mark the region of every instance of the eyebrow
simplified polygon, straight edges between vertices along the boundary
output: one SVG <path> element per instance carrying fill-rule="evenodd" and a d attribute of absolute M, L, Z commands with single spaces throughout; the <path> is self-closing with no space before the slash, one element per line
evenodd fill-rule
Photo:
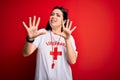
<path fill-rule="evenodd" d="M 52 13 L 56 14 L 63 15 L 63 14 L 56 12 L 52 12 L 51 15 Z"/>

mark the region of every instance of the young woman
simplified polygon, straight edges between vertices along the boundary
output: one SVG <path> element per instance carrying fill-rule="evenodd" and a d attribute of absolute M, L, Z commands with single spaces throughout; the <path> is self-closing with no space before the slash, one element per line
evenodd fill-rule
<path fill-rule="evenodd" d="M 73 64 L 76 62 L 77 54 L 75 43 L 73 38 L 71 34 L 76 28 L 77 27 L 73 27 L 71 30 L 72 22 L 73 21 L 69 21 L 68 16 L 67 10 L 62 7 L 57 6 L 55 7 L 54 7 L 50 16 L 46 29 L 42 29 L 38 30 L 38 28 L 40 21 L 40 16 L 36 21 L 36 16 L 34 16 L 33 21 L 31 17 L 29 17 L 29 25 L 28 27 L 24 21 L 23 20 L 23 24 L 27 31 L 28 35 L 26 38 L 26 42 L 23 50 L 23 54 L 24 56 L 28 56 L 32 54 L 36 49 L 38 49 L 37 60 L 36 71 L 36 75 L 35 80 L 72 80 L 72 74 L 71 69 L 69 64 Z"/>

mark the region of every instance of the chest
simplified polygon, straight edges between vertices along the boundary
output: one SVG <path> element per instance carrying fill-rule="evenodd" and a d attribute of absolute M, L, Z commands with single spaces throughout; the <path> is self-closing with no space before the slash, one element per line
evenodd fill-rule
<path fill-rule="evenodd" d="M 57 53 L 58 50 L 62 50 L 62 51 L 66 49 L 66 44 L 64 38 L 60 36 L 51 34 L 49 33 L 45 34 L 47 35 L 41 37 L 40 39 L 39 48 L 44 50 L 53 51 L 55 50 Z"/>

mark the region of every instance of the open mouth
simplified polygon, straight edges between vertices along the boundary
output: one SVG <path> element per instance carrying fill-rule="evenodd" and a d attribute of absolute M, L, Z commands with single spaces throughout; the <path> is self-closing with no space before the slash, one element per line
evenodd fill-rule
<path fill-rule="evenodd" d="M 52 19 L 51 22 L 52 23 L 57 22 L 57 20 L 56 19 Z"/>

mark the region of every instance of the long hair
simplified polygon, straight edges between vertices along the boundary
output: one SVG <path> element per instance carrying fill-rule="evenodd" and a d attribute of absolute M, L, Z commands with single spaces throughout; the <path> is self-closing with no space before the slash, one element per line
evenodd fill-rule
<path fill-rule="evenodd" d="M 67 20 L 68 18 L 68 10 L 64 8 L 61 6 L 56 6 L 52 9 L 55 10 L 53 9 L 58 9 L 62 11 L 63 15 L 63 20 Z M 50 27 L 49 20 L 46 26 L 46 30 L 52 30 L 51 25 Z M 61 30 L 62 32 L 62 27 Z M 66 23 L 65 24 L 66 26 Z"/>

